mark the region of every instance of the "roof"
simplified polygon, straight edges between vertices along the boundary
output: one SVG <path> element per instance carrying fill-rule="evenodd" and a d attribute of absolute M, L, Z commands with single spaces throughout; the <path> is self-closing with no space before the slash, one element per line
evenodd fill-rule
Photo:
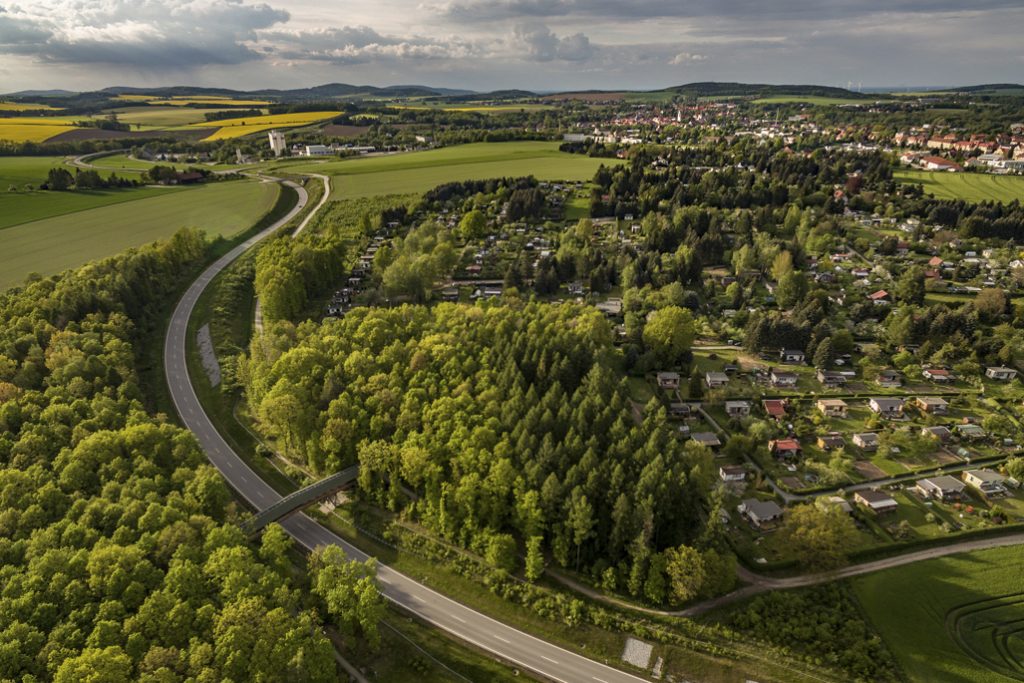
<path fill-rule="evenodd" d="M 937 406 L 948 405 L 947 401 L 939 397 L 917 397 L 917 401 L 923 404 L 933 406 Z"/>
<path fill-rule="evenodd" d="M 931 426 L 925 427 L 921 430 L 937 437 L 943 438 L 947 437 L 951 435 L 951 431 L 947 427 L 939 425 L 940 426 Z"/>
<path fill-rule="evenodd" d="M 853 435 L 855 439 L 863 443 L 877 443 L 879 440 L 878 434 L 869 432 L 870 433 L 861 433 Z"/>
<path fill-rule="evenodd" d="M 777 378 L 798 378 L 800 376 L 796 373 L 791 371 L 784 371 L 772 370 L 771 375 Z"/>
<path fill-rule="evenodd" d="M 765 412 L 772 416 L 784 416 L 786 411 L 785 406 L 785 402 L 782 400 L 775 399 L 773 400 L 766 400 L 762 401 Z"/>
<path fill-rule="evenodd" d="M 847 407 L 847 403 L 840 399 L 819 399 L 818 404 L 823 406 L 830 407 Z"/>
<path fill-rule="evenodd" d="M 756 499 L 746 499 L 742 501 L 742 506 L 748 515 L 756 519 L 766 520 L 779 517 L 783 514 L 783 510 L 778 504 L 773 501 L 763 501 Z"/>
<path fill-rule="evenodd" d="M 717 372 L 714 371 L 706 373 L 706 378 L 709 379 L 719 381 L 728 381 L 728 375 L 723 372 Z"/>
<path fill-rule="evenodd" d="M 680 379 L 680 374 L 677 372 L 670 372 L 666 371 L 664 372 L 658 372 L 657 377 L 659 380 L 664 379 Z"/>
<path fill-rule="evenodd" d="M 796 439 L 781 439 L 770 442 L 770 447 L 776 450 L 799 450 L 802 448 Z"/>
<path fill-rule="evenodd" d="M 898 407 L 902 407 L 903 403 L 903 400 L 899 398 L 894 398 L 874 397 L 869 400 L 881 408 Z"/>
<path fill-rule="evenodd" d="M 725 465 L 720 467 L 720 474 L 726 476 L 741 475 L 745 476 L 746 472 L 745 468 L 743 466 L 735 465 Z"/>
<path fill-rule="evenodd" d="M 725 403 L 726 409 L 733 408 L 749 408 L 751 404 L 749 401 L 743 400 L 727 400 Z"/>
<path fill-rule="evenodd" d="M 961 491 L 965 488 L 965 484 L 954 477 L 947 475 L 941 475 L 934 477 L 928 478 L 917 481 L 916 484 L 919 488 L 926 489 L 934 489 L 944 491 Z"/>
<path fill-rule="evenodd" d="M 717 435 L 711 432 L 697 432 L 692 434 L 691 435 L 691 439 L 703 445 L 712 446 L 720 445 L 721 443 Z"/>
<path fill-rule="evenodd" d="M 966 470 L 964 473 L 965 476 L 970 476 L 984 483 L 1001 483 L 1005 481 L 1005 477 L 997 472 L 987 469 L 977 469 L 975 470 Z"/>
<path fill-rule="evenodd" d="M 1016 374 L 1018 370 L 1004 366 L 992 366 L 986 368 L 987 373 L 988 372 L 1011 373 Z"/>
<path fill-rule="evenodd" d="M 869 295 L 869 298 L 873 300 L 878 300 L 883 299 L 889 296 L 888 292 L 884 290 L 879 290 Z"/>
<path fill-rule="evenodd" d="M 870 490 L 856 491 L 855 497 L 859 498 L 872 507 L 898 505 L 897 501 L 888 494 L 882 491 Z"/>
<path fill-rule="evenodd" d="M 928 368 L 922 371 L 926 372 L 931 375 L 936 376 L 948 376 L 952 373 L 948 370 L 940 368 Z"/>

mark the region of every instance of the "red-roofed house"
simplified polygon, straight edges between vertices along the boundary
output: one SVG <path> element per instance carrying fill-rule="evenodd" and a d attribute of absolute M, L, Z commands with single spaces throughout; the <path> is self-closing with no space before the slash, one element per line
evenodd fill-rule
<path fill-rule="evenodd" d="M 763 407 L 767 415 L 777 420 L 780 420 L 784 418 L 786 414 L 786 400 L 775 399 L 773 400 L 763 400 Z"/>
<path fill-rule="evenodd" d="M 769 449 L 772 455 L 776 457 L 785 459 L 799 457 L 802 450 L 800 444 L 796 439 L 789 438 L 769 441 Z"/>
<path fill-rule="evenodd" d="M 941 157 L 933 156 L 926 156 L 921 159 L 922 166 L 929 170 L 958 172 L 964 170 L 959 164 Z"/>
<path fill-rule="evenodd" d="M 889 293 L 884 290 L 878 290 L 867 297 L 876 305 L 885 305 L 889 303 Z"/>

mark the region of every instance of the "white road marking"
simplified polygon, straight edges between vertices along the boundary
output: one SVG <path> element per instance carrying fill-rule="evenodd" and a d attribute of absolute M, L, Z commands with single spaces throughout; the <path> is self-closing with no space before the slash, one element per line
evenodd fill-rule
<path fill-rule="evenodd" d="M 456 615 L 452 614 L 448 616 L 450 616 L 458 621 L 463 624 L 467 623 L 466 620 Z"/>
<path fill-rule="evenodd" d="M 497 635 L 493 635 L 494 638 L 504 643 L 509 644 L 510 644 L 510 641 L 502 637 Z"/>
<path fill-rule="evenodd" d="M 544 659 L 552 663 L 558 664 L 559 663 L 555 660 L 549 657 L 542 655 L 541 654 L 542 659 Z"/>
<path fill-rule="evenodd" d="M 591 678 L 594 678 L 592 679 L 599 682 L 597 683 L 608 683 L 602 679 L 598 678 L 596 676 Z"/>

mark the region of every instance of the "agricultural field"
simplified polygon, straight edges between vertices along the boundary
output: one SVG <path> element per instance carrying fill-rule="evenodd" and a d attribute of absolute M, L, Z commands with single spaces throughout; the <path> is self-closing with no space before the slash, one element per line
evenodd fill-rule
<path fill-rule="evenodd" d="M 1024 573 L 1019 569 L 1024 561 L 1024 548 L 1017 546 L 956 555 L 869 574 L 852 581 L 855 593 L 863 608 L 897 658 L 908 680 L 921 682 L 940 681 L 955 683 L 1018 681 L 1024 677 L 1024 642 L 1020 637 L 1020 625 L 1024 620 Z"/>
<path fill-rule="evenodd" d="M 992 201 L 1009 202 L 1015 199 L 1024 201 L 1024 177 L 1016 176 L 1001 176 L 986 174 L 964 173 L 934 172 L 905 169 L 894 171 L 894 177 L 901 182 L 922 185 L 926 193 L 932 194 L 939 199 L 961 199 L 972 202 Z"/>
<path fill-rule="evenodd" d="M 166 237 L 183 227 L 199 227 L 209 234 L 229 236 L 254 224 L 273 207 L 280 190 L 277 184 L 248 181 L 218 183 L 191 188 L 152 188 L 150 197 L 136 201 L 91 209 L 22 224 L 1 231 L 4 248 L 0 254 L 0 289 L 20 284 L 32 272 L 48 275 Z"/>
<path fill-rule="evenodd" d="M 236 138 L 277 128 L 288 128 L 308 125 L 338 116 L 342 112 L 332 111 L 322 111 L 318 112 L 307 112 L 228 119 L 212 122 L 198 123 L 188 127 L 192 129 L 201 128 L 217 129 L 210 135 L 203 140 L 211 141 Z"/>
<path fill-rule="evenodd" d="M 166 188 L 115 189 L 88 191 L 50 192 L 36 189 L 29 191 L 25 190 L 26 185 L 37 187 L 46 180 L 49 169 L 64 164 L 64 157 L 0 157 L 0 230 L 16 225 L 119 203 L 132 201 L 166 193 Z M 69 171 L 74 173 L 74 169 L 69 167 Z M 113 171 L 121 172 L 120 168 Z"/>
<path fill-rule="evenodd" d="M 312 172 L 332 175 L 334 189 L 332 200 L 388 194 L 421 193 L 445 182 L 532 175 L 542 180 L 589 180 L 603 163 L 619 163 L 615 160 L 599 159 L 559 152 L 558 143 L 525 142 L 469 144 L 415 153 L 283 166 L 281 171 Z"/>
<path fill-rule="evenodd" d="M 273 103 L 265 100 L 238 100 L 221 96 L 179 96 L 168 98 L 162 98 L 149 95 L 133 95 L 123 94 L 114 98 L 123 101 L 138 102 L 156 105 L 182 106 L 191 105 L 208 105 L 212 107 L 223 106 L 265 106 Z"/>
<path fill-rule="evenodd" d="M 0 112 L 7 111 L 23 112 L 24 111 L 59 111 L 60 109 L 49 105 L 17 102 L 0 102 Z"/>
<path fill-rule="evenodd" d="M 816 96 L 780 95 L 756 99 L 752 101 L 756 104 L 807 104 L 825 106 L 853 105 L 873 103 L 875 100 L 861 99 L 839 98 Z"/>
<path fill-rule="evenodd" d="M 533 103 L 483 104 L 467 103 L 463 104 L 445 104 L 389 105 L 391 109 L 421 110 L 438 110 L 459 112 L 498 114 L 502 113 L 543 111 L 554 109 L 554 105 Z"/>
<path fill-rule="evenodd" d="M 0 140 L 4 140 L 16 142 L 42 142 L 60 134 L 74 129 L 73 122 L 88 117 L 7 117 L 0 119 Z"/>
<path fill-rule="evenodd" d="M 189 107 L 171 106 L 145 106 L 143 107 L 131 107 L 107 110 L 107 113 L 114 113 L 122 123 L 132 124 L 133 128 L 140 126 L 142 130 L 160 129 L 202 123 L 206 122 L 205 114 L 231 110 L 223 108 L 202 109 Z"/>

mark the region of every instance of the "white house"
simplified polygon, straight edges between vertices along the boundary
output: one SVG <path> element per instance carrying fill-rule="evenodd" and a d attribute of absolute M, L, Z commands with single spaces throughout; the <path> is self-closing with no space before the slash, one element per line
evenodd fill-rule
<path fill-rule="evenodd" d="M 1017 370 L 1003 366 L 998 367 L 987 367 L 985 373 L 986 378 L 1001 381 L 1008 381 L 1014 379 L 1018 374 Z"/>

